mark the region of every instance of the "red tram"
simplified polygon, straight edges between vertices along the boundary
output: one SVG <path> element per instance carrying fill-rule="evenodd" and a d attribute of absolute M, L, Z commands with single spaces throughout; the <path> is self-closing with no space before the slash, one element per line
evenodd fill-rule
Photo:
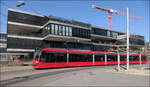
<path fill-rule="evenodd" d="M 81 66 L 85 66 L 102 65 L 109 65 L 118 64 L 117 58 L 118 59 L 117 55 L 118 55 L 117 53 L 109 52 L 94 52 L 90 51 L 76 50 L 57 49 L 51 48 L 45 48 L 40 51 L 36 51 L 34 54 L 33 63 L 32 61 L 33 68 L 48 68 L 65 67 Z M 141 55 L 141 63 L 147 63 L 146 54 L 135 54 L 131 53 L 129 59 L 129 63 L 132 64 L 136 64 L 140 63 L 139 60 Z M 120 53 L 120 64 L 126 64 L 126 53 Z"/>

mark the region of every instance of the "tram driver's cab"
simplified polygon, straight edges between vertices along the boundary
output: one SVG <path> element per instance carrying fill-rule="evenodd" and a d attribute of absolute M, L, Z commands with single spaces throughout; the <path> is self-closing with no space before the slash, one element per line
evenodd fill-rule
<path fill-rule="evenodd" d="M 38 66 L 40 55 L 40 51 L 36 51 L 34 54 L 33 60 L 32 63 L 33 67 L 34 67 Z"/>

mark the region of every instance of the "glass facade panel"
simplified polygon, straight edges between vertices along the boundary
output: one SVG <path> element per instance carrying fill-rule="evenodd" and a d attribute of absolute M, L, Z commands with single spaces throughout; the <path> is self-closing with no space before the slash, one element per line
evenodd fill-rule
<path fill-rule="evenodd" d="M 118 34 L 119 33 L 113 32 L 112 33 L 112 37 L 117 38 Z"/>
<path fill-rule="evenodd" d="M 143 45 L 145 45 L 144 39 L 134 38 L 130 37 L 129 42 L 130 40 L 130 44 Z"/>
<path fill-rule="evenodd" d="M 111 35 L 110 31 L 107 31 L 107 36 L 110 37 L 111 37 Z"/>
<path fill-rule="evenodd" d="M 8 21 L 10 21 L 20 23 L 28 24 L 40 26 L 44 25 L 48 20 L 48 18 L 44 17 L 36 16 L 23 13 L 11 11 L 8 11 Z"/>
<path fill-rule="evenodd" d="M 13 38 L 8 38 L 7 41 L 8 42 L 7 45 L 8 48 L 14 48 L 27 49 L 34 49 L 38 47 L 42 47 L 42 41 L 38 40 L 27 39 Z"/>
<path fill-rule="evenodd" d="M 72 36 L 76 37 L 89 38 L 90 38 L 90 30 L 78 28 L 74 28 L 73 26 L 72 32 Z"/>
<path fill-rule="evenodd" d="M 50 30 L 50 26 L 48 24 L 47 26 L 47 30 Z"/>
<path fill-rule="evenodd" d="M 69 36 L 72 36 L 72 27 L 69 27 Z"/>
<path fill-rule="evenodd" d="M 92 32 L 93 34 L 102 35 L 103 36 L 107 36 L 107 31 L 102 29 L 94 28 L 93 27 Z"/>
<path fill-rule="evenodd" d="M 55 24 L 55 34 L 58 35 L 58 25 Z"/>
<path fill-rule="evenodd" d="M 45 31 L 45 33 L 53 34 L 57 35 L 66 36 L 71 36 L 85 38 L 90 38 L 90 33 L 91 35 L 90 30 L 77 28 L 73 28 L 69 26 L 60 25 L 56 24 L 50 24 L 50 28 L 49 29 L 49 25 L 44 28 L 45 30 L 49 30 L 49 32 Z"/>
<path fill-rule="evenodd" d="M 65 35 L 65 26 L 62 26 L 62 31 L 64 37 Z"/>
<path fill-rule="evenodd" d="M 51 34 L 54 34 L 55 30 L 55 28 L 54 24 L 51 24 Z"/>
<path fill-rule="evenodd" d="M 0 39 L 5 40 L 7 39 L 7 34 L 0 33 Z"/>
<path fill-rule="evenodd" d="M 69 29 L 66 25 L 66 36 L 70 35 L 69 34 Z"/>
<path fill-rule="evenodd" d="M 58 26 L 59 31 L 57 32 L 59 32 L 58 35 L 62 35 L 62 27 L 63 26 L 59 25 Z"/>
<path fill-rule="evenodd" d="M 7 47 L 7 43 L 0 43 L 0 48 L 6 48 Z"/>

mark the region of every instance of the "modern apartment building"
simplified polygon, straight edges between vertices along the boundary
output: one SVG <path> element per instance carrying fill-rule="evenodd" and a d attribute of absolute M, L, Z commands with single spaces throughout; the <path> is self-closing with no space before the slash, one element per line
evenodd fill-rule
<path fill-rule="evenodd" d="M 101 51 L 105 51 L 105 52 L 114 50 L 118 48 L 119 47 L 125 47 L 126 45 L 126 37 L 125 33 L 117 31 L 111 30 L 106 29 L 89 24 L 73 20 L 70 20 L 62 18 L 51 16 L 46 16 L 39 14 L 28 12 L 23 11 L 9 8 L 8 10 L 8 14 L 7 35 L 7 52 L 16 54 L 18 58 L 24 58 L 22 59 L 28 58 L 32 58 L 34 50 L 36 49 L 47 48 L 54 48 L 75 49 L 84 50 Z M 145 43 L 144 37 L 139 35 L 132 35 L 134 34 L 130 35 L 130 47 L 134 49 L 139 49 L 144 47 Z"/>

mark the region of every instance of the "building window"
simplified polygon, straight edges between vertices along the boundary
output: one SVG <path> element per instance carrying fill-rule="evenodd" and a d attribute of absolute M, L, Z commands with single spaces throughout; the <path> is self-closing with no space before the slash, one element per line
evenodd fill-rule
<path fill-rule="evenodd" d="M 51 24 L 51 34 L 54 34 L 55 30 L 54 24 Z"/>
<path fill-rule="evenodd" d="M 117 38 L 118 34 L 119 33 L 113 32 L 112 33 L 112 37 Z"/>
<path fill-rule="evenodd" d="M 72 27 L 69 27 L 69 36 L 72 36 Z"/>
<path fill-rule="evenodd" d="M 64 37 L 65 35 L 65 26 L 62 26 L 62 29 L 63 33 L 62 31 Z"/>
<path fill-rule="evenodd" d="M 107 36 L 110 37 L 111 37 L 111 35 L 110 31 L 107 31 Z"/>
<path fill-rule="evenodd" d="M 0 34 L 0 39 L 5 40 L 6 40 L 7 36 L 6 38 L 6 34 Z"/>
<path fill-rule="evenodd" d="M 5 43 L 0 43 L 0 48 L 6 48 L 7 46 L 7 44 Z"/>
<path fill-rule="evenodd" d="M 61 25 L 55 24 L 51 24 L 50 28 L 45 27 L 45 28 L 50 30 L 50 34 L 52 34 L 64 36 L 72 36 L 72 27 Z"/>
<path fill-rule="evenodd" d="M 66 36 L 70 35 L 69 34 L 68 30 L 70 29 L 66 26 Z"/>
<path fill-rule="evenodd" d="M 62 35 L 62 26 L 60 25 L 58 25 L 58 35 Z"/>
<path fill-rule="evenodd" d="M 58 25 L 55 24 L 55 34 L 58 35 Z"/>
<path fill-rule="evenodd" d="M 50 30 L 50 26 L 48 24 L 47 26 L 47 30 Z"/>

